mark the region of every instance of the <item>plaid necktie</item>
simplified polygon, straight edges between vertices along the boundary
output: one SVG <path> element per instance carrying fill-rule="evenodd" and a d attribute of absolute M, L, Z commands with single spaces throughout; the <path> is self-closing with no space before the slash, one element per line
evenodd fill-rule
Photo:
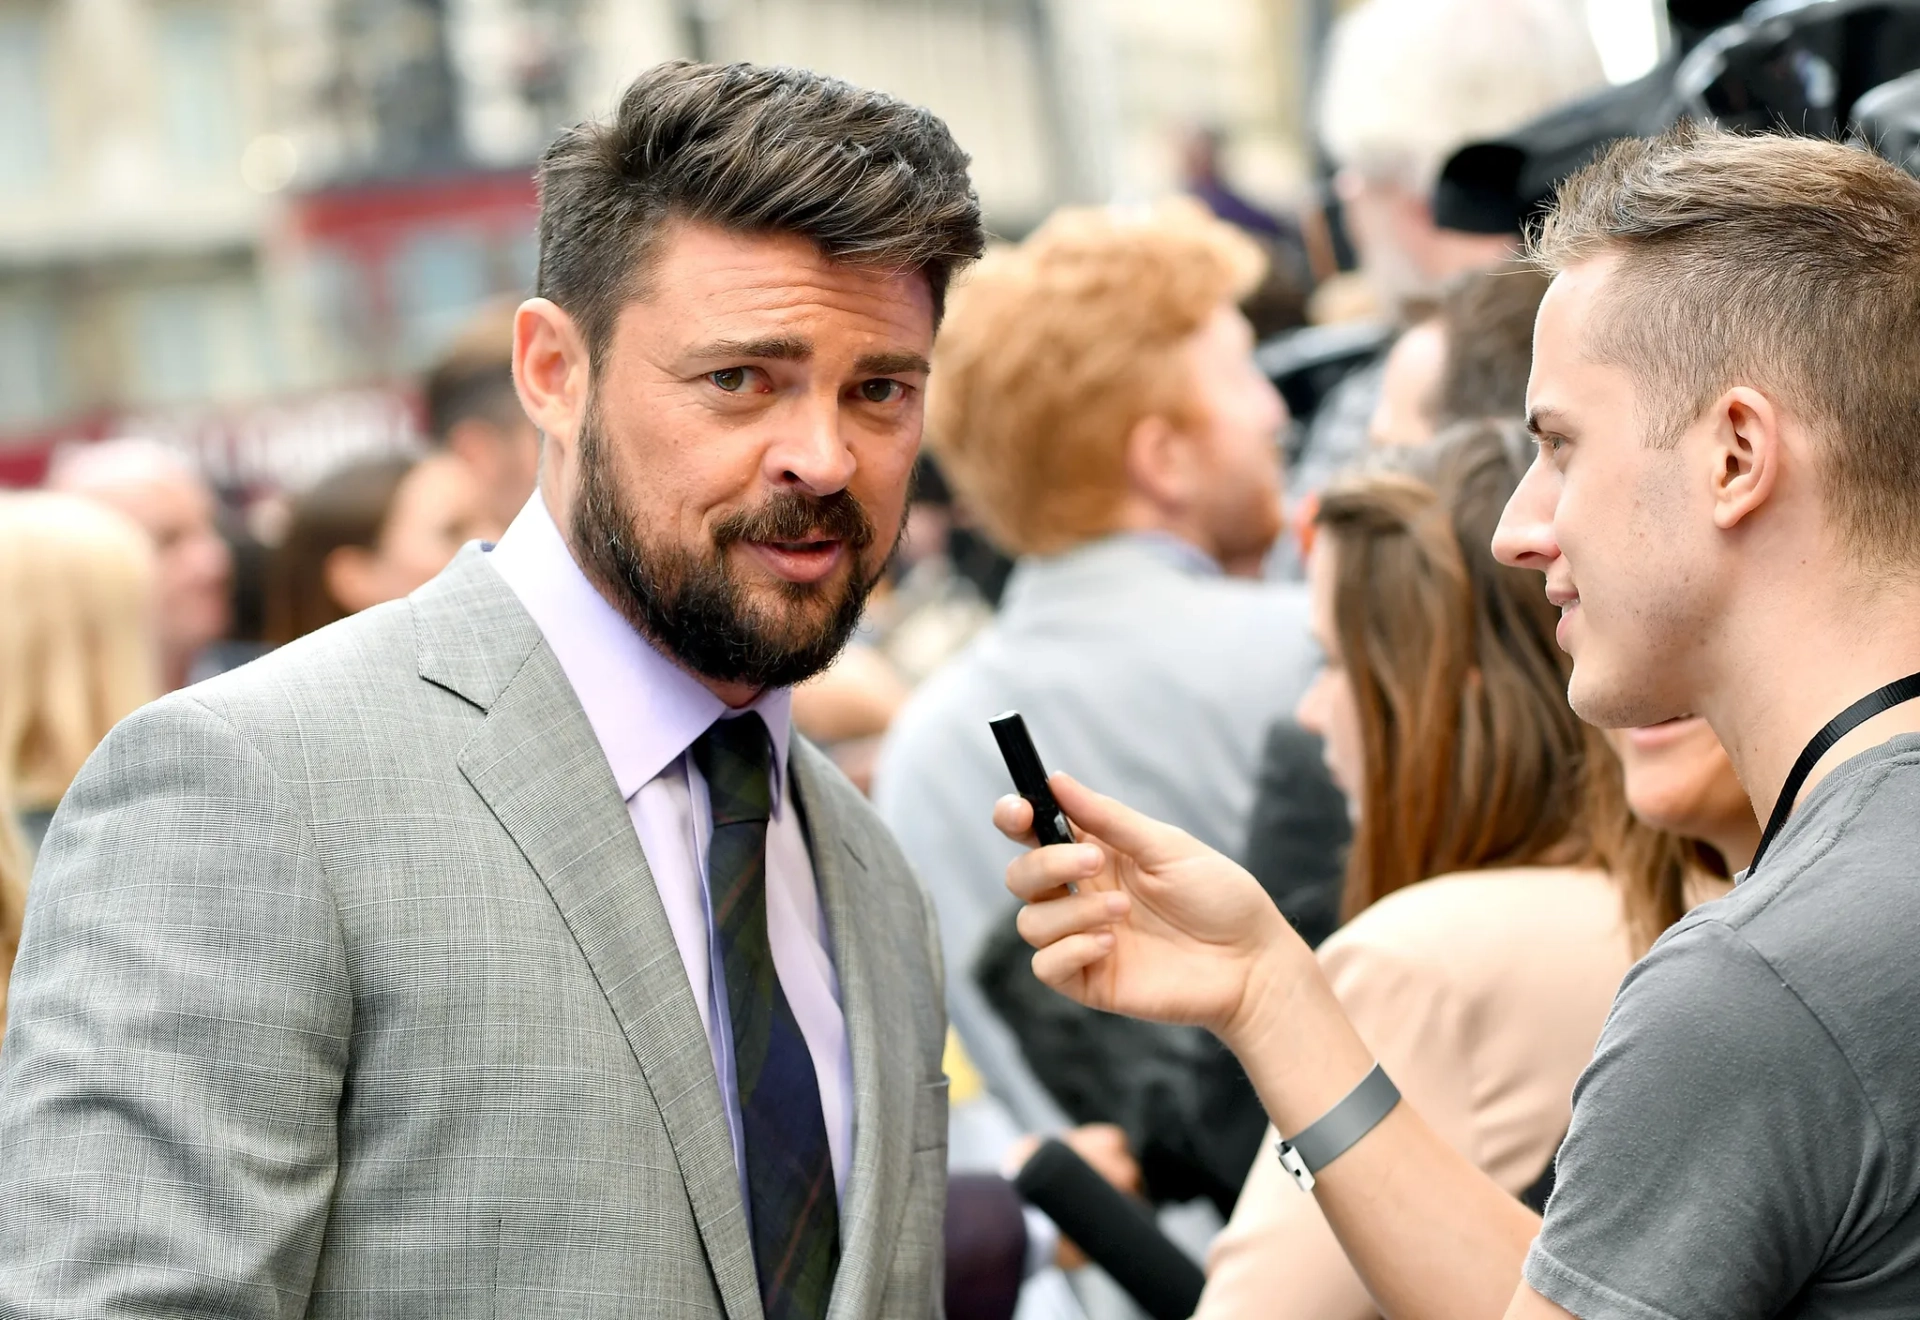
<path fill-rule="evenodd" d="M 742 1122 L 751 1237 L 766 1320 L 820 1320 L 826 1313 L 839 1253 L 837 1192 L 818 1082 L 810 1052 L 776 974 L 769 936 L 765 888 L 772 752 L 768 730 L 757 714 L 716 721 L 692 746 L 692 756 L 708 784 L 713 828 L 709 852 L 709 889 L 730 1014 L 737 1090 Z"/>

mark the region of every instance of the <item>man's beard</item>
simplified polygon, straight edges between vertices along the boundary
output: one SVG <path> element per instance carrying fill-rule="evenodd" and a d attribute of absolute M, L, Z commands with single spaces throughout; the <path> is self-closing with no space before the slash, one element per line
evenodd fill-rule
<path fill-rule="evenodd" d="M 729 514 L 714 526 L 712 549 L 704 554 L 680 545 L 649 543 L 611 476 L 597 412 L 591 405 L 579 437 L 580 484 L 570 526 L 572 547 L 587 574 L 632 625 L 691 672 L 716 681 L 763 688 L 790 686 L 822 671 L 841 652 L 860 621 L 867 598 L 885 567 L 867 576 L 862 560 L 877 538 L 873 524 L 860 504 L 844 489 L 824 498 L 791 491 L 775 493 L 757 508 Z M 785 618 L 756 606 L 726 558 L 729 548 L 742 542 L 789 542 L 839 539 L 851 567 L 838 586 L 778 581 L 777 590 L 794 608 Z M 839 596 L 823 619 L 809 623 L 804 606 L 837 590 Z"/>

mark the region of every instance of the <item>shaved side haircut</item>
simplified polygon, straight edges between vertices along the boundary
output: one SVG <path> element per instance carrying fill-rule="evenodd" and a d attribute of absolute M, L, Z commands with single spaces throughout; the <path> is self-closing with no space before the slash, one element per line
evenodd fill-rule
<path fill-rule="evenodd" d="M 1747 136 L 1685 124 L 1656 139 L 1623 141 L 1565 183 L 1530 251 L 1549 274 L 1605 253 L 1621 258 L 1585 340 L 1589 354 L 1627 369 L 1641 384 L 1649 443 L 1670 446 L 1725 389 L 1742 382 L 1763 390 L 1800 417 L 1816 437 L 1824 493 L 1844 543 L 1862 563 L 1920 567 L 1920 181 L 1865 149 L 1821 139 L 1772 135 Z"/>

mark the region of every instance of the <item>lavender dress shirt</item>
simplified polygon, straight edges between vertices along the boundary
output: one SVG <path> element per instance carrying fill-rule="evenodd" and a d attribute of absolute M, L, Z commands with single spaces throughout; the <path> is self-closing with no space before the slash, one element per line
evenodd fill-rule
<path fill-rule="evenodd" d="M 537 491 L 487 557 L 536 623 L 576 693 L 623 797 L 665 911 L 709 1041 L 744 1189 L 744 1151 L 728 1009 L 717 945 L 711 934 L 706 852 L 712 832 L 706 784 L 687 751 L 708 725 L 732 712 L 716 695 L 650 644 L 605 600 L 580 569 Z M 774 966 L 814 1062 L 838 1191 L 844 1195 L 853 1125 L 851 1058 L 830 947 L 807 843 L 789 785 L 790 691 L 772 688 L 743 709 L 759 713 L 772 735 L 775 771 L 767 846 L 767 911 Z"/>

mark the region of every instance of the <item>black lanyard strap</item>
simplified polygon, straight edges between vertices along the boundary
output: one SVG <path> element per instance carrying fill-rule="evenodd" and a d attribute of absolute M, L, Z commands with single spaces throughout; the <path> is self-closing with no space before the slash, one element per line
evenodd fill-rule
<path fill-rule="evenodd" d="M 1777 799 L 1761 840 L 1747 871 L 1749 879 L 1791 813 L 1805 781 L 1815 765 L 1839 740 L 1870 718 L 1904 703 L 1920 698 L 1920 673 L 1914 673 L 1888 684 L 1853 703 L 1818 731 L 1805 747 L 1791 769 Z"/>

